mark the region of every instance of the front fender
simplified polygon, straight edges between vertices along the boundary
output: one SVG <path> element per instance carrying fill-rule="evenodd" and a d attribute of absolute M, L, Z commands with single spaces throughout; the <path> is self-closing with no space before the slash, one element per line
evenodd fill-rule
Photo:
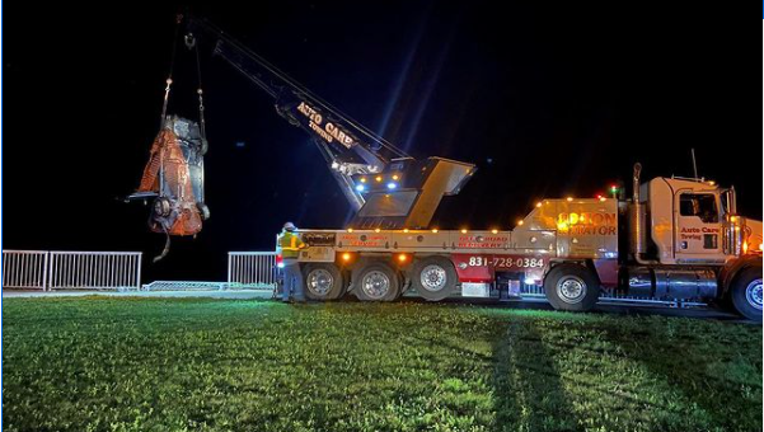
<path fill-rule="evenodd" d="M 718 281 L 720 289 L 720 294 L 723 295 L 727 293 L 736 275 L 743 269 L 753 266 L 762 266 L 762 255 L 758 254 L 747 254 L 730 261 L 724 266 L 720 272 Z"/>

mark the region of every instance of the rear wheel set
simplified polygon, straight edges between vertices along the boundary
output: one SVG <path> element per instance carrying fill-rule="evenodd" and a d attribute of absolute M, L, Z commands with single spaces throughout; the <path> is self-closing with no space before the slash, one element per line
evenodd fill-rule
<path fill-rule="evenodd" d="M 396 300 L 401 294 L 404 283 L 402 274 L 391 265 L 383 261 L 377 261 L 369 260 L 358 264 L 352 271 L 351 278 L 353 285 L 353 292 L 360 301 L 380 301 L 387 302 Z M 303 272 L 306 298 L 316 301 L 328 301 L 341 298 L 347 292 L 348 275 L 333 263 L 309 263 L 304 265 Z"/>
<path fill-rule="evenodd" d="M 458 283 L 458 277 L 452 262 L 447 257 L 437 256 L 429 256 L 416 261 L 405 274 L 390 263 L 383 260 L 370 260 L 360 263 L 352 272 L 353 292 L 360 301 L 381 301 L 386 302 L 393 301 L 400 297 L 405 287 L 412 286 L 420 296 L 430 301 L 438 301 L 444 299 L 452 294 Z"/>

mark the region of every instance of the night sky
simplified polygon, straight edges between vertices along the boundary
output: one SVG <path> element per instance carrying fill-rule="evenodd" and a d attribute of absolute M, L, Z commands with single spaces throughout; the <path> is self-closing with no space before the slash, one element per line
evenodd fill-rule
<path fill-rule="evenodd" d="M 446 199 L 434 220 L 439 228 L 510 226 L 541 197 L 594 196 L 619 179 L 629 184 L 632 163 L 642 161 L 644 178 L 660 175 L 692 176 L 690 149 L 695 147 L 701 175 L 738 188 L 740 213 L 760 220 L 762 215 L 761 8 L 753 1 L 747 10 L 733 8 L 737 2 L 684 6 L 575 2 L 560 6 L 535 2 L 427 1 L 337 2 L 283 0 L 250 2 L 256 10 L 234 2 L 191 5 L 195 12 L 208 18 L 319 95 L 416 157 L 440 156 L 477 163 L 479 172 L 458 197 Z M 288 219 L 302 227 L 325 228 L 341 227 L 349 207 L 309 137 L 276 115 L 270 98 L 209 51 L 202 53 L 210 150 L 206 158 L 207 203 L 213 216 L 196 239 L 174 239 L 169 257 L 155 265 L 148 259 L 161 251 L 165 236 L 147 231 L 148 207 L 116 201 L 136 188 L 153 139 L 158 130 L 164 84 L 170 61 L 177 4 L 106 2 L 97 7 L 80 2 L 35 3 L 4 2 L 4 248 L 58 250 L 136 250 L 145 252 L 144 283 L 155 279 L 224 280 L 227 251 L 273 249 L 275 234 Z M 196 119 L 195 76 L 191 54 L 180 50 L 170 111 Z"/>

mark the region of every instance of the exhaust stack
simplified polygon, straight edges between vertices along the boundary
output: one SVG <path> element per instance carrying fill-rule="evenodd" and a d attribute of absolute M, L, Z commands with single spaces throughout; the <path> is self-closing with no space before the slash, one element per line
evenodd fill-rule
<path fill-rule="evenodd" d="M 632 202 L 629 207 L 630 225 L 629 223 L 630 241 L 630 250 L 636 261 L 641 262 L 641 254 L 645 253 L 645 206 L 640 201 L 640 176 L 642 167 L 640 163 L 635 163 L 633 171 L 633 189 Z"/>

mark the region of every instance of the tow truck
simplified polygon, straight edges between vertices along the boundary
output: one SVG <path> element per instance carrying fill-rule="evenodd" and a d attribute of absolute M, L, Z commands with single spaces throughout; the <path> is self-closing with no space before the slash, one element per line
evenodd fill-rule
<path fill-rule="evenodd" d="M 748 319 L 762 320 L 762 223 L 737 214 L 735 188 L 723 188 L 703 179 L 658 177 L 640 184 L 641 164 L 634 167 L 632 200 L 608 198 L 543 198 L 511 231 L 487 230 L 482 231 L 423 229 L 382 230 L 378 229 L 303 230 L 300 235 L 310 247 L 301 253 L 309 297 L 316 299 L 334 299 L 352 291 L 360 300 L 392 301 L 411 288 L 427 300 L 438 301 L 455 295 L 465 297 L 522 298 L 528 287 L 540 286 L 552 307 L 559 310 L 584 311 L 591 310 L 603 295 L 626 302 L 652 301 L 675 304 L 712 303 L 731 306 Z"/>
<path fill-rule="evenodd" d="M 361 301 L 393 301 L 409 291 L 429 301 L 439 301 L 450 297 L 487 298 L 522 298 L 529 287 L 543 287 L 543 293 L 555 310 L 588 311 L 605 295 L 629 301 L 647 300 L 659 302 L 728 304 L 746 318 L 762 321 L 762 223 L 737 214 L 735 187 L 724 188 L 702 178 L 657 177 L 641 183 L 641 164 L 634 165 L 631 198 L 544 198 L 511 230 L 441 230 L 429 224 L 443 197 L 458 194 L 477 170 L 474 164 L 437 157 L 417 160 L 331 105 L 205 19 L 192 18 L 185 39 L 192 42 L 201 32 L 215 41 L 214 52 L 272 98 L 278 114 L 310 135 L 356 214 L 348 226 L 338 229 L 303 229 L 298 233 L 308 246 L 299 256 L 309 298 L 320 301 L 336 300 L 351 292 Z"/>

